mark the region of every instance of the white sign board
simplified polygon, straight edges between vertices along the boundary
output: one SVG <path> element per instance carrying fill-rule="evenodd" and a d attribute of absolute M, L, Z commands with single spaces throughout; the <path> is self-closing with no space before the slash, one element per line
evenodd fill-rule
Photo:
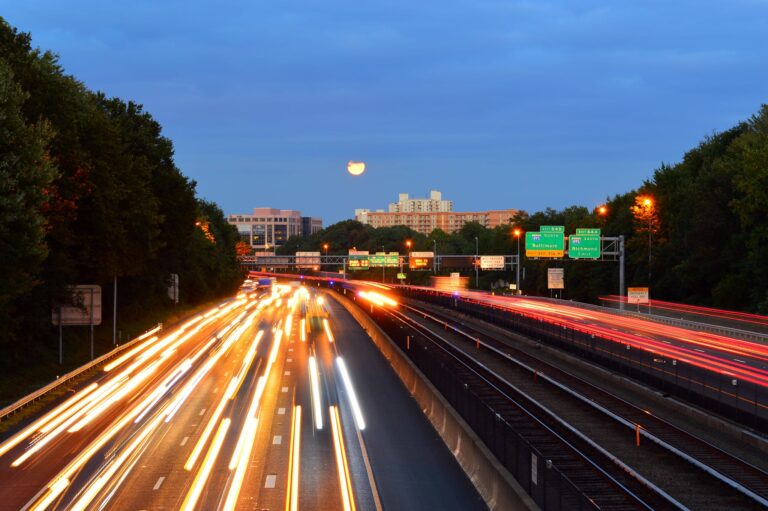
<path fill-rule="evenodd" d="M 564 289 L 564 268 L 548 268 L 548 289 Z"/>
<path fill-rule="evenodd" d="M 369 251 L 361 251 L 350 249 L 349 248 L 348 254 L 351 255 L 369 255 Z"/>
<path fill-rule="evenodd" d="M 94 325 L 100 325 L 102 320 L 101 287 L 98 285 L 79 285 L 68 288 L 71 294 L 67 303 L 52 307 L 52 321 L 55 326 Z"/>
<path fill-rule="evenodd" d="M 168 294 L 169 298 L 176 304 L 180 303 L 179 302 L 179 278 L 178 274 L 172 273 L 169 279 Z"/>
<path fill-rule="evenodd" d="M 627 299 L 628 303 L 633 304 L 645 304 L 649 303 L 649 288 L 645 287 L 637 287 L 635 288 L 627 288 Z"/>
<path fill-rule="evenodd" d="M 321 264 L 320 252 L 296 252 L 296 268 L 312 268 Z"/>
<path fill-rule="evenodd" d="M 505 259 L 503 255 L 501 256 L 480 256 L 480 268 L 483 270 L 503 270 L 505 267 Z"/>
<path fill-rule="evenodd" d="M 434 258 L 434 252 L 414 252 L 416 251 L 408 253 L 410 254 L 408 255 L 413 258 Z"/>

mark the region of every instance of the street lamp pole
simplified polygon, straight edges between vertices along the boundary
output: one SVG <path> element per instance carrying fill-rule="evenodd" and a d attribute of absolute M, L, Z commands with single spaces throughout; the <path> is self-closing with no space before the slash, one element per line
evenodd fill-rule
<path fill-rule="evenodd" d="M 475 269 L 476 277 L 476 288 L 479 288 L 479 241 L 477 236 L 475 237 L 476 245 Z"/>
<path fill-rule="evenodd" d="M 385 272 L 386 256 L 386 252 L 384 247 L 382 244 L 382 253 L 384 254 L 382 257 L 382 283 L 386 282 L 385 281 Z"/>
<path fill-rule="evenodd" d="M 521 262 L 520 257 L 520 241 L 521 231 L 518 229 L 516 229 L 515 233 L 517 240 L 517 244 L 516 279 L 516 293 L 521 295 L 520 284 L 520 266 Z"/>
<path fill-rule="evenodd" d="M 437 273 L 436 272 L 437 260 L 438 262 L 437 255 L 437 244 L 436 240 L 433 240 L 434 246 L 434 251 L 433 270 L 433 274 Z"/>

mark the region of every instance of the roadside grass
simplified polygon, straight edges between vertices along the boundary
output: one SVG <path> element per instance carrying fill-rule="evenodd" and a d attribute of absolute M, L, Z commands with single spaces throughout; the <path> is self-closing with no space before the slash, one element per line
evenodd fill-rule
<path fill-rule="evenodd" d="M 7 406 L 64 375 L 90 362 L 90 327 L 64 327 L 64 365 L 58 365 L 58 329 L 45 351 L 41 353 L 39 363 L 10 368 L 0 372 L 0 408 Z M 127 342 L 162 322 L 164 331 L 171 328 L 176 324 L 197 313 L 221 303 L 225 297 L 202 304 L 176 307 L 163 309 L 155 308 L 150 310 L 141 318 L 120 321 L 120 327 L 123 333 L 122 341 Z M 47 393 L 4 419 L 0 420 L 0 435 L 54 403 L 65 398 L 102 370 L 102 363 L 82 373 L 69 382 Z M 112 323 L 94 328 L 94 356 L 98 357 L 112 350 Z"/>

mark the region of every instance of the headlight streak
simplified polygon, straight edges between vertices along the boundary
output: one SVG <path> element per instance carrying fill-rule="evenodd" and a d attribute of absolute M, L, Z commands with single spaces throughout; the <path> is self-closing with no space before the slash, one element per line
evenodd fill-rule
<path fill-rule="evenodd" d="M 298 511 L 298 499 L 300 467 L 301 417 L 301 406 L 296 405 L 293 411 L 291 427 L 291 436 L 289 452 L 289 462 L 288 479 L 285 511 Z"/>
<path fill-rule="evenodd" d="M 232 479 L 222 511 L 233 511 L 235 510 L 245 476 L 248 468 L 258 426 L 258 419 L 248 416 L 245 420 L 243 429 L 233 456 L 229 465 L 229 470 L 235 470 Z"/>
<path fill-rule="evenodd" d="M 314 413 L 315 427 L 317 430 L 321 430 L 323 426 L 322 409 L 322 403 L 319 385 L 319 377 L 317 364 L 315 356 L 310 356 L 309 360 L 310 378 L 312 401 Z"/>
<path fill-rule="evenodd" d="M 229 418 L 224 418 L 221 422 L 210 447 L 184 501 L 181 509 L 185 511 L 192 511 L 194 510 L 220 451 L 225 437 L 231 421 Z"/>
<path fill-rule="evenodd" d="M 80 391 L 50 412 L 22 430 L 0 445 L 0 456 L 2 456 L 30 436 L 36 431 L 40 430 L 52 421 L 57 420 L 63 416 L 65 419 L 78 410 L 77 406 L 82 407 L 83 399 L 98 387 L 98 383 L 93 383 Z"/>
<path fill-rule="evenodd" d="M 157 427 L 161 422 L 162 415 L 158 415 L 135 436 L 126 448 L 109 464 L 108 468 L 93 481 L 85 492 L 74 504 L 70 509 L 73 511 L 82 511 L 88 508 L 92 501 L 122 466 L 133 454 L 136 450 L 144 441 L 150 433 L 154 432 Z"/>
<path fill-rule="evenodd" d="M 366 426 L 358 400 L 344 361 L 341 357 L 337 357 L 336 361 L 338 366 L 347 395 L 352 409 L 356 424 L 359 430 L 364 430 Z"/>
<path fill-rule="evenodd" d="M 338 474 L 343 507 L 344 511 L 355 511 L 355 502 L 347 460 L 343 437 L 338 410 L 337 406 L 330 406 L 329 411 L 333 441 L 337 464 L 337 470 Z"/>
<path fill-rule="evenodd" d="M 332 343 L 334 342 L 334 337 L 332 333 L 327 319 L 323 317 L 323 326 L 329 342 Z"/>
<path fill-rule="evenodd" d="M 120 431 L 135 419 L 149 404 L 155 398 L 155 394 L 150 394 L 116 421 L 111 424 L 84 449 L 77 454 L 57 476 L 52 479 L 48 486 L 48 490 L 39 500 L 36 496 L 28 505 L 33 509 L 44 509 L 51 505 L 60 494 L 66 490 L 72 479 L 93 456 L 101 449 Z M 214 311 L 217 317 L 232 309 L 237 303 Z M 217 339 L 213 339 L 191 360 L 194 360 L 203 354 L 208 347 Z M 153 425 L 164 415 L 161 411 Z M 120 374 L 126 375 L 128 370 Z M 111 387 L 109 384 L 104 386 Z M 155 364 L 161 361 L 157 360 Z"/>
<path fill-rule="evenodd" d="M 306 319 L 302 317 L 300 321 L 300 338 L 302 342 L 306 342 Z"/>
<path fill-rule="evenodd" d="M 357 295 L 381 307 L 388 305 L 393 307 L 398 305 L 398 302 L 386 296 L 376 292 L 370 291 L 360 291 Z"/>
<path fill-rule="evenodd" d="M 192 470 L 207 441 L 216 425 L 220 416 L 222 415 L 224 408 L 237 387 L 238 383 L 237 378 L 233 377 L 218 404 L 196 444 L 192 452 L 184 465 L 184 469 L 188 471 Z"/>

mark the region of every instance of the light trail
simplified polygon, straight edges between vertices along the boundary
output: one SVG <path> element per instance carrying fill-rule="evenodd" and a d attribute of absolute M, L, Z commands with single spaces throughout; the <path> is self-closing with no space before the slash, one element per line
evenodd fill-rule
<path fill-rule="evenodd" d="M 288 484 L 287 487 L 286 502 L 285 511 L 298 511 L 299 491 L 300 459 L 301 427 L 301 406 L 296 405 L 293 411 L 291 427 L 291 438 L 289 452 Z"/>
<path fill-rule="evenodd" d="M 345 449 L 343 435 L 341 429 L 340 420 L 337 407 L 331 406 L 329 410 L 333 441 L 337 464 L 337 470 L 338 474 L 343 507 L 344 511 L 355 511 L 355 502 Z"/>
<path fill-rule="evenodd" d="M 335 339 L 330 328 L 328 320 L 325 318 L 323 318 L 323 324 L 325 332 L 330 343 L 333 343 Z"/>
<path fill-rule="evenodd" d="M 229 470 L 235 470 L 232 479 L 222 511 L 233 511 L 235 510 L 245 476 L 248 468 L 258 426 L 258 419 L 248 416 L 245 420 L 243 429 L 234 454 L 229 465 Z"/>
<path fill-rule="evenodd" d="M 195 508 L 205 485 L 210 475 L 211 471 L 220 451 L 225 437 L 231 421 L 229 418 L 225 418 L 221 422 L 210 447 L 205 457 L 200 469 L 196 475 L 191 487 L 184 500 L 181 509 L 185 511 L 193 511 Z"/>
<path fill-rule="evenodd" d="M 337 357 L 336 361 L 341 375 L 343 384 L 348 396 L 355 420 L 355 422 L 359 430 L 364 430 L 366 426 L 358 400 L 344 361 L 341 357 Z"/>
<path fill-rule="evenodd" d="M 322 411 L 322 402 L 319 384 L 319 377 L 316 359 L 314 356 L 310 356 L 309 360 L 310 378 L 311 392 L 315 423 L 315 428 L 321 430 L 323 426 Z"/>

